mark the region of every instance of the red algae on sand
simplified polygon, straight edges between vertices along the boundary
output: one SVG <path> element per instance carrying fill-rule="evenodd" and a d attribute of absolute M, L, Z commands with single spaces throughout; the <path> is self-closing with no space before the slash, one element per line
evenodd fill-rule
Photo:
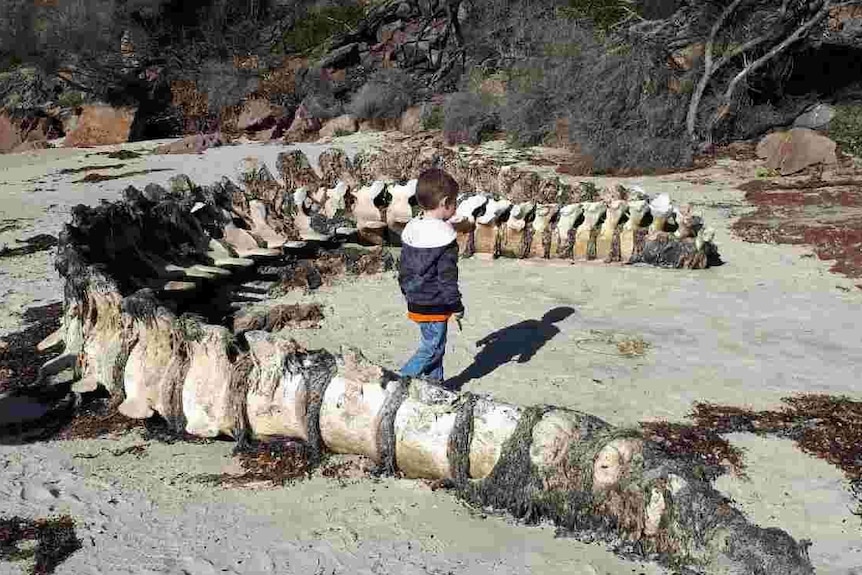
<path fill-rule="evenodd" d="M 848 180 L 828 182 L 815 180 L 795 183 L 781 183 L 756 180 L 743 185 L 739 188 L 746 193 L 746 200 L 758 207 L 755 212 L 741 218 L 733 224 L 732 229 L 744 241 L 761 243 L 802 244 L 812 246 L 815 254 L 822 260 L 836 261 L 829 270 L 853 278 L 862 278 L 862 181 Z"/>

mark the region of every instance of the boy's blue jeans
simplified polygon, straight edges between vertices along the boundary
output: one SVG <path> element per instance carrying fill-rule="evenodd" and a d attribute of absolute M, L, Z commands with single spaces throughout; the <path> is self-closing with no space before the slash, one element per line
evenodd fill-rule
<path fill-rule="evenodd" d="M 447 335 L 448 322 L 419 322 L 421 337 L 419 348 L 416 352 L 401 369 L 401 376 L 417 377 L 425 376 L 440 383 L 443 381 L 443 360 Z"/>

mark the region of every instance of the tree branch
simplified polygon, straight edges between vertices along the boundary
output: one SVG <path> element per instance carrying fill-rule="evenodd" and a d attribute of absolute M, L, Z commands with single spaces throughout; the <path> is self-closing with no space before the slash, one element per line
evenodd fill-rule
<path fill-rule="evenodd" d="M 686 122 L 687 131 L 691 139 L 694 139 L 695 128 L 697 112 L 702 96 L 715 70 L 712 57 L 715 40 L 721 28 L 725 22 L 744 0 L 735 0 L 728 6 L 727 6 L 713 25 L 705 49 L 704 66 L 705 64 L 704 72 L 698 83 L 690 101 Z"/>
<path fill-rule="evenodd" d="M 794 43 L 799 40 L 828 15 L 829 11 L 835 7 L 830 0 L 826 0 L 823 5 L 813 17 L 799 27 L 779 44 L 775 46 L 765 54 L 747 66 L 732 79 L 725 92 L 723 98 L 724 107 L 729 106 L 738 84 L 754 71 L 760 68 Z M 716 123 L 723 117 L 719 111 L 715 113 L 710 123 L 710 132 L 712 132 Z"/>

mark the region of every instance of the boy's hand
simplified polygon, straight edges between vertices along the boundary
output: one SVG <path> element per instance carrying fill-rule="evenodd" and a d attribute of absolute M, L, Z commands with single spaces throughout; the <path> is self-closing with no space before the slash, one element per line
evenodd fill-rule
<path fill-rule="evenodd" d="M 464 311 L 459 311 L 461 312 L 456 312 L 454 315 L 455 320 L 458 327 L 459 331 L 462 331 L 462 320 L 464 316 Z"/>

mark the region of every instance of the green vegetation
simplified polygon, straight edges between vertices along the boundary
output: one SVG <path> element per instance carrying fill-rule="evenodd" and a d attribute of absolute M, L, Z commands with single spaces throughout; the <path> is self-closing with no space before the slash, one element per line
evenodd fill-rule
<path fill-rule="evenodd" d="M 829 132 L 829 136 L 838 144 L 842 151 L 855 156 L 862 157 L 862 105 L 858 104 L 852 104 L 850 105 L 839 105 L 835 107 L 835 115 L 830 123 Z"/>
<path fill-rule="evenodd" d="M 759 179 L 764 179 L 774 177 L 776 177 L 780 174 L 774 169 L 763 167 L 758 167 L 755 173 L 755 177 Z"/>
<path fill-rule="evenodd" d="M 638 16 L 635 2 L 631 0 L 569 0 L 569 5 L 558 10 L 559 16 L 571 19 L 587 19 L 593 22 L 596 27 L 604 32 L 613 28 L 621 22 L 633 16 Z"/>
<path fill-rule="evenodd" d="M 58 98 L 58 105 L 65 108 L 74 108 L 82 105 L 84 101 L 84 95 L 79 91 L 64 91 Z"/>
<path fill-rule="evenodd" d="M 327 39 L 336 34 L 349 31 L 357 25 L 365 15 L 365 8 L 360 5 L 351 5 L 347 6 L 328 6 L 310 9 L 304 17 L 298 20 L 291 30 L 284 35 L 283 42 L 290 52 L 307 53 L 320 47 Z"/>
<path fill-rule="evenodd" d="M 423 111 L 421 120 L 423 129 L 426 130 L 439 130 L 443 128 L 444 120 L 443 108 L 441 106 L 433 105 L 428 105 Z"/>
<path fill-rule="evenodd" d="M 549 42 L 544 45 L 544 56 L 551 58 L 567 58 L 576 57 L 581 54 L 581 48 L 577 43 L 561 42 Z"/>

